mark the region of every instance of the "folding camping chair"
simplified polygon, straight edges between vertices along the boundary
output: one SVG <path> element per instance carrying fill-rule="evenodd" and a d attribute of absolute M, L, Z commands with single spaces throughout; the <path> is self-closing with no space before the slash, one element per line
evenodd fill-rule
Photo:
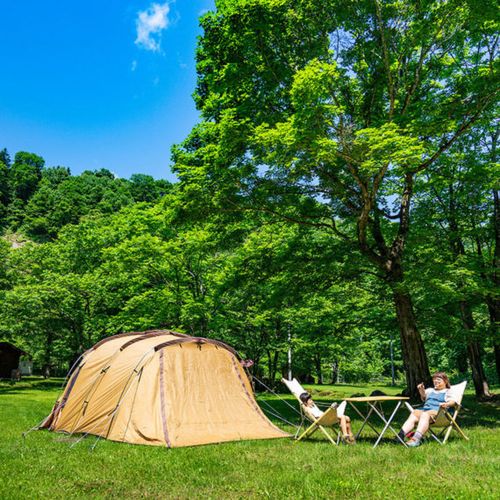
<path fill-rule="evenodd" d="M 461 404 L 467 382 L 465 381 L 450 387 L 449 391 L 451 398 L 455 403 L 455 406 L 450 410 L 441 408 L 431 424 L 428 432 L 435 440 L 441 444 L 446 444 L 452 430 L 455 429 L 461 437 L 468 441 L 469 439 L 464 433 L 458 425 L 456 421 L 459 413 L 462 407 Z M 411 413 L 414 409 L 409 403 L 405 404 Z M 437 434 L 432 430 L 436 427 L 441 429 Z"/>
<path fill-rule="evenodd" d="M 283 377 L 282 381 L 299 402 L 301 411 L 302 421 L 300 426 L 294 438 L 298 441 L 310 436 L 318 430 L 320 430 L 333 445 L 338 445 L 341 439 L 341 433 L 339 423 L 339 419 L 345 410 L 346 402 L 342 402 L 338 407 L 329 407 L 319 418 L 314 416 L 311 412 L 311 408 L 307 407 L 300 399 L 300 395 L 307 392 L 296 379 L 288 380 Z M 298 437 L 297 436 L 305 419 L 313 423 Z M 327 427 L 333 428 L 336 427 L 337 434 L 336 439 L 327 431 Z"/>

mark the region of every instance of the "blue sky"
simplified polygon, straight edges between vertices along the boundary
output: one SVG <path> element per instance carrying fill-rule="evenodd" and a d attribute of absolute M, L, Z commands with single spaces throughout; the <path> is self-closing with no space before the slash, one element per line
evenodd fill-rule
<path fill-rule="evenodd" d="M 171 145 L 184 139 L 199 118 L 191 96 L 196 84 L 195 59 L 196 37 L 202 34 L 197 21 L 201 14 L 213 8 L 214 0 L 178 0 L 174 2 L 134 0 L 88 0 L 84 1 L 25 0 L 18 2 L 0 0 L 0 59 L 2 63 L 2 74 L 0 78 L 0 149 L 6 146 L 12 158 L 17 151 L 29 151 L 43 156 L 47 166 L 64 165 L 75 175 L 86 169 L 107 168 L 120 177 L 128 178 L 134 172 L 175 180 L 169 169 Z"/>

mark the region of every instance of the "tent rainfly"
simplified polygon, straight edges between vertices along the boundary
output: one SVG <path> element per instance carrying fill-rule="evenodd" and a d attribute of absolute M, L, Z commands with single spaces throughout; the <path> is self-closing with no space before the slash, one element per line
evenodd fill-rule
<path fill-rule="evenodd" d="M 238 354 L 230 347 L 219 341 L 162 330 L 125 333 L 106 338 L 84 353 L 70 374 L 61 398 L 56 402 L 50 414 L 39 427 L 61 432 L 91 434 L 115 441 L 172 447 L 180 447 L 237 440 L 278 438 L 289 436 L 270 422 L 256 403 L 251 386 Z"/>

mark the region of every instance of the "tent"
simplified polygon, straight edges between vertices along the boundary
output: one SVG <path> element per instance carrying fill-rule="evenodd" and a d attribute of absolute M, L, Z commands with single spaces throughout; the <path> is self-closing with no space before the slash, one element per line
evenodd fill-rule
<path fill-rule="evenodd" d="M 289 436 L 270 422 L 256 403 L 251 385 L 237 353 L 228 345 L 216 340 L 189 336 L 165 330 L 154 331 L 125 333 L 106 338 L 84 353 L 69 375 L 66 387 L 50 414 L 39 427 L 62 432 L 91 434 L 115 441 L 172 447 L 178 447 L 247 439 L 265 439 Z"/>

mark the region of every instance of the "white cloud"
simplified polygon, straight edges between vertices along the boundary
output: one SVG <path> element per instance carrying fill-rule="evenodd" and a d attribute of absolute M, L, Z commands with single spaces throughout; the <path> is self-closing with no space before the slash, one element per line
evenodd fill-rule
<path fill-rule="evenodd" d="M 154 2 L 147 10 L 138 12 L 138 17 L 136 21 L 137 35 L 135 43 L 147 50 L 156 51 L 160 51 L 161 39 L 161 33 L 169 26 L 170 22 L 168 15 L 170 11 L 170 7 L 168 3 L 159 4 Z"/>
<path fill-rule="evenodd" d="M 131 71 L 134 72 L 137 68 L 137 61 L 135 60 L 133 60 L 131 66 Z"/>

